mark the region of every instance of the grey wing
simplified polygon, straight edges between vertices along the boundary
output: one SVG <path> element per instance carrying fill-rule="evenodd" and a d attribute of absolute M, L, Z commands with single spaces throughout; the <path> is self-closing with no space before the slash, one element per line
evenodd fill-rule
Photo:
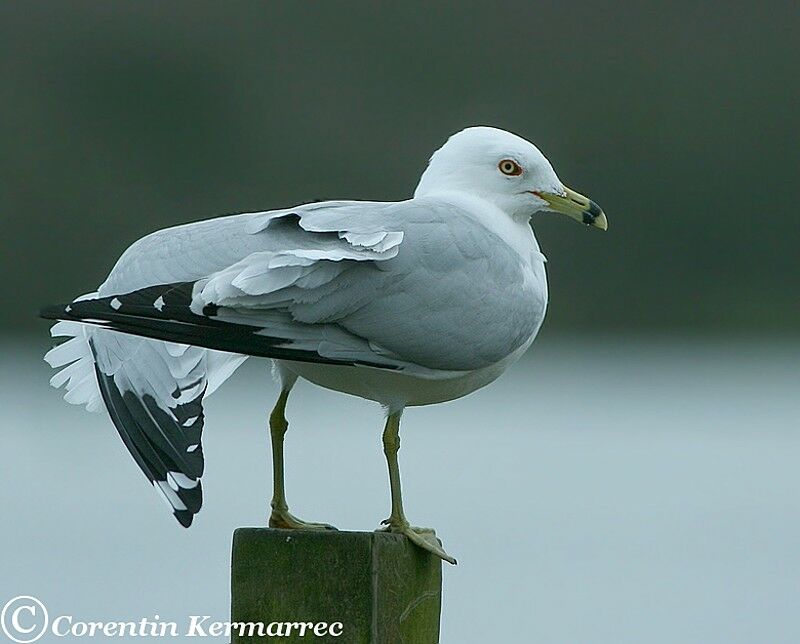
<path fill-rule="evenodd" d="M 532 340 L 543 322 L 547 304 L 547 288 L 544 257 L 539 251 L 531 229 L 527 226 L 514 233 L 529 237 L 519 241 L 526 250 L 523 254 L 467 213 L 451 205 L 431 200 L 416 200 L 404 206 L 405 236 L 401 251 L 386 267 L 394 277 L 380 284 L 380 297 L 373 298 L 363 306 L 347 314 L 341 323 L 348 330 L 401 357 L 416 368 L 443 371 L 465 371 L 483 368 L 501 361 Z M 295 314 L 306 315 L 305 306 L 300 305 Z"/>
<path fill-rule="evenodd" d="M 54 387 L 66 387 L 65 400 L 94 412 L 106 408 L 120 436 L 147 479 L 167 502 L 180 524 L 188 526 L 202 505 L 201 477 L 205 468 L 201 437 L 204 424 L 203 401 L 242 364 L 246 356 L 115 332 L 70 321 L 60 321 L 51 328 L 51 335 L 67 339 L 47 353 L 45 359 L 58 371 L 50 381 Z M 242 255 L 256 249 L 262 241 L 246 233 L 246 225 L 257 213 L 218 218 L 159 231 L 141 239 L 126 250 L 98 291 L 79 298 L 70 305 L 103 297 L 111 297 L 168 281 L 193 280 L 224 267 Z"/>
<path fill-rule="evenodd" d="M 116 298 L 76 303 L 69 314 L 75 319 L 90 319 L 118 330 L 214 348 L 285 359 L 363 365 L 404 371 L 425 377 L 444 377 L 451 372 L 475 369 L 502 359 L 526 340 L 540 323 L 541 298 L 526 297 L 527 291 L 535 292 L 523 261 L 491 233 L 456 208 L 443 203 L 414 201 L 395 203 L 342 202 L 312 205 L 250 217 L 245 228 L 251 240 L 262 237 L 264 244 L 225 267 L 194 281 L 158 285 Z"/>
<path fill-rule="evenodd" d="M 67 338 L 44 357 L 52 366 L 61 370 L 50 380 L 53 386 L 66 388 L 65 401 L 96 411 L 106 408 L 122 440 L 149 481 L 169 505 L 178 521 L 187 527 L 202 505 L 201 477 L 205 468 L 201 437 L 204 424 L 203 399 L 227 379 L 247 357 L 119 333 L 63 320 L 52 327 L 52 336 Z M 80 298 L 75 302 L 126 292 L 167 279 L 184 279 L 203 274 L 217 263 L 224 265 L 233 251 L 233 234 L 245 217 L 235 216 L 223 227 L 221 219 L 160 231 L 136 242 L 122 256 L 99 291 Z M 228 254 L 215 249 L 203 249 L 213 237 L 222 243 Z"/>
<path fill-rule="evenodd" d="M 177 520 L 188 527 L 202 505 L 201 477 L 205 466 L 201 439 L 204 421 L 202 401 L 242 363 L 247 356 L 174 341 L 170 335 L 163 339 L 116 333 L 113 329 L 77 323 L 79 316 L 55 315 L 61 321 L 52 327 L 52 336 L 68 339 L 47 353 L 46 360 L 60 371 L 50 380 L 54 387 L 66 386 L 65 400 L 96 412 L 105 406 L 121 438 L 149 481 L 169 504 Z M 136 242 L 122 256 L 99 291 L 79 298 L 62 309 L 76 309 L 104 300 L 112 312 L 129 300 L 128 294 L 162 288 L 165 283 L 195 283 L 209 276 L 223 274 L 247 258 L 300 244 L 311 253 L 328 246 L 325 236 L 307 232 L 314 240 L 296 240 L 298 230 L 269 229 L 260 223 L 287 217 L 297 219 L 289 210 L 229 216 L 159 231 Z M 381 252 L 381 243 L 368 240 L 355 231 L 342 233 L 342 260 L 354 251 Z M 268 321 L 274 328 L 284 324 L 288 336 L 301 344 L 306 341 L 301 332 L 273 311 Z M 333 329 L 328 340 L 316 344 L 316 348 L 325 354 L 327 343 L 337 343 L 338 336 Z M 398 236 L 382 235 L 385 245 L 391 246 Z M 157 311 L 157 296 L 147 306 Z M 280 269 L 272 274 L 280 280 Z"/>
<path fill-rule="evenodd" d="M 355 355 L 364 362 L 381 363 L 420 377 L 450 377 L 453 373 L 478 369 L 499 362 L 534 337 L 543 320 L 547 302 L 547 292 L 544 261 L 529 227 L 524 227 L 530 251 L 525 257 L 467 212 L 454 205 L 433 199 L 417 199 L 390 204 L 318 209 L 298 214 L 296 221 L 279 214 L 260 222 L 261 226 L 297 227 L 315 233 L 321 245 L 313 250 L 303 245 L 285 246 L 276 256 L 252 256 L 198 284 L 194 293 L 194 310 L 199 313 L 204 306 L 224 307 L 225 312 L 216 311 L 218 316 L 238 316 L 238 321 L 255 320 L 278 311 L 288 316 L 294 328 L 307 332 L 306 341 L 329 356 Z"/>

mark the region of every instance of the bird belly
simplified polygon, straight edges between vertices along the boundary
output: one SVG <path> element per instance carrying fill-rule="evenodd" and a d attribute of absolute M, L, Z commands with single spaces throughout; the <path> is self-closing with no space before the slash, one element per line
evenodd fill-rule
<path fill-rule="evenodd" d="M 407 406 L 421 406 L 450 401 L 467 395 L 491 383 L 522 355 L 534 340 L 532 336 L 529 341 L 501 361 L 480 369 L 464 372 L 456 376 L 438 379 L 428 379 L 371 367 L 344 366 L 288 361 L 280 361 L 286 368 L 300 377 L 324 388 L 375 401 L 392 409 L 401 409 Z"/>

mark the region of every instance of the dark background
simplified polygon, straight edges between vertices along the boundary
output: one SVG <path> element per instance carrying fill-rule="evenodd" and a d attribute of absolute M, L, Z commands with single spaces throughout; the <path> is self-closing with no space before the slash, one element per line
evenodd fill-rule
<path fill-rule="evenodd" d="M 318 198 L 398 200 L 410 196 L 430 153 L 453 132 L 472 124 L 487 124 L 509 129 L 535 142 L 550 159 L 564 182 L 600 202 L 610 219 L 607 235 L 546 216 L 535 222 L 540 243 L 550 260 L 551 302 L 548 330 L 794 334 L 798 325 L 798 63 L 800 34 L 797 3 L 729 3 L 485 2 L 431 3 L 414 0 L 401 3 L 287 2 L 3 2 L 0 6 L 0 214 L 3 224 L 0 245 L 5 302 L 0 309 L 0 330 L 42 332 L 33 318 L 40 304 L 68 299 L 96 288 L 126 246 L 153 229 L 225 213 L 276 208 Z"/>

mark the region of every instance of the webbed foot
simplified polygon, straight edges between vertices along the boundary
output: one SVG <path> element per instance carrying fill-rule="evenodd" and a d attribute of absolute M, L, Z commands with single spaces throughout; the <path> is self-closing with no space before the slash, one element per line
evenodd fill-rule
<path fill-rule="evenodd" d="M 416 545 L 453 565 L 457 564 L 457 560 L 445 552 L 433 529 L 420 527 L 411 526 L 407 521 L 401 522 L 393 522 L 390 518 L 381 522 L 385 527 L 379 528 L 378 531 L 385 531 L 404 535 Z"/>
<path fill-rule="evenodd" d="M 277 509 L 273 509 L 269 518 L 268 526 L 273 528 L 307 530 L 338 530 L 334 526 L 324 523 L 306 522 L 292 515 L 288 510 Z"/>

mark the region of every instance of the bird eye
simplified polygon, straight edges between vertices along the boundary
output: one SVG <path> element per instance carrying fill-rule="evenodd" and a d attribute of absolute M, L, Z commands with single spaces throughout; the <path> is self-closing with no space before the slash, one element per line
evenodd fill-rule
<path fill-rule="evenodd" d="M 511 176 L 516 176 L 521 175 L 523 171 L 521 167 L 518 163 L 511 159 L 504 159 L 499 162 L 498 167 L 501 172 L 506 175 Z"/>

